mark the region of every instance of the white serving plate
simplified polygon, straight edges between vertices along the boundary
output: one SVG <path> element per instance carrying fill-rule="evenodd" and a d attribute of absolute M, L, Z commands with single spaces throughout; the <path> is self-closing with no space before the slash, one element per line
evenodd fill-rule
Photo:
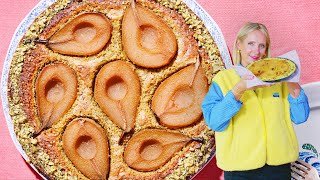
<path fill-rule="evenodd" d="M 307 122 L 298 125 L 294 125 L 294 129 L 295 129 L 298 140 L 299 146 L 299 159 L 300 159 L 308 163 L 318 170 L 319 175 L 320 173 L 320 139 L 319 141 L 320 134 L 319 129 L 320 131 L 320 82 L 314 82 L 312 83 L 303 85 L 302 87 L 308 97 L 310 108 L 310 113 Z"/>
<path fill-rule="evenodd" d="M 12 139 L 16 147 L 24 159 L 29 163 L 29 159 L 19 143 L 14 132 L 12 120 L 9 114 L 9 108 L 8 104 L 7 93 L 8 77 L 10 68 L 11 60 L 16 49 L 21 39 L 29 27 L 38 16 L 48 7 L 53 4 L 57 0 L 41 0 L 29 13 L 22 21 L 17 28 L 11 40 L 6 56 L 4 63 L 2 76 L 1 83 L 1 94 L 4 113 L 8 128 Z M 194 0 L 182 0 L 202 21 L 214 39 L 216 44 L 218 47 L 222 58 L 226 68 L 230 68 L 232 64 L 230 55 L 224 38 L 222 33 L 220 29 L 216 23 L 204 9 Z M 43 175 L 31 164 L 28 164 L 44 179 L 48 179 Z M 212 152 L 211 159 L 215 154 L 215 152 Z M 210 159 L 207 163 L 209 163 Z M 195 177 L 196 175 L 192 176 Z"/>

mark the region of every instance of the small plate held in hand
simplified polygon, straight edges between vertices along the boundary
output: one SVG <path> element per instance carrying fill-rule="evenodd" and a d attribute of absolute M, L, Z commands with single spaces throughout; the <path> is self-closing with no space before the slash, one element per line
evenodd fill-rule
<path fill-rule="evenodd" d="M 296 71 L 296 64 L 292 61 L 288 59 L 284 58 L 266 58 L 255 61 L 247 66 L 247 70 L 248 69 L 256 76 L 261 80 L 267 82 L 276 82 L 289 77 L 290 76 Z"/>

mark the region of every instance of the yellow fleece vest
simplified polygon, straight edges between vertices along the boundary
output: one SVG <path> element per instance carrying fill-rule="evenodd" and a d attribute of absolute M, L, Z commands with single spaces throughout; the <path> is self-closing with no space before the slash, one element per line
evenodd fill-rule
<path fill-rule="evenodd" d="M 239 112 L 232 118 L 228 127 L 224 131 L 215 133 L 216 141 L 216 155 L 218 167 L 226 171 L 235 171 L 250 170 L 260 168 L 266 164 L 271 165 L 279 165 L 295 161 L 298 157 L 298 144 L 290 117 L 290 107 L 287 98 L 289 93 L 286 83 L 278 83 L 272 86 L 256 89 L 255 91 L 251 90 L 245 91 L 240 100 L 243 104 Z M 224 96 L 228 93 L 240 79 L 239 75 L 232 69 L 219 72 L 212 80 L 219 85 Z"/>

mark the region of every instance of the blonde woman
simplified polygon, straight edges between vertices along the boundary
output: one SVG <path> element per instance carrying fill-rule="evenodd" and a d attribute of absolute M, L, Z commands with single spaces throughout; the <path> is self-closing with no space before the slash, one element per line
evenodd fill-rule
<path fill-rule="evenodd" d="M 254 78 L 249 75 L 239 76 L 234 69 L 228 69 L 218 73 L 214 78 L 210 89 L 203 102 L 202 107 L 205 120 L 208 126 L 216 132 L 216 154 L 217 164 L 224 172 L 224 176 L 226 180 L 231 180 L 252 179 L 256 180 L 263 179 L 291 179 L 290 163 L 298 159 L 298 144 L 292 123 L 299 124 L 305 122 L 309 115 L 310 110 L 307 97 L 298 83 L 291 83 L 287 82 L 277 83 L 271 86 L 258 86 L 247 89 L 247 82 Z M 262 24 L 249 22 L 244 25 L 238 33 L 234 45 L 233 56 L 234 64 L 245 67 L 252 62 L 270 56 L 270 38 L 267 28 Z"/>

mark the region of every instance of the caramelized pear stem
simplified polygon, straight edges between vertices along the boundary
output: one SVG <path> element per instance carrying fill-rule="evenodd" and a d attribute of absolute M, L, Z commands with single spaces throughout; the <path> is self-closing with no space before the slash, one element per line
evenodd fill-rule
<path fill-rule="evenodd" d="M 49 43 L 49 41 L 48 40 L 38 39 L 36 39 L 32 40 L 36 43 L 38 43 L 48 45 Z"/>
<path fill-rule="evenodd" d="M 200 143 L 204 143 L 204 139 L 200 137 L 196 137 L 198 138 L 192 138 L 193 141 L 196 141 Z"/>
<path fill-rule="evenodd" d="M 131 131 L 128 132 L 122 131 L 122 133 L 119 139 L 118 143 L 119 145 L 123 145 L 124 141 L 132 136 L 133 132 Z"/>
<path fill-rule="evenodd" d="M 64 40 L 55 42 L 50 42 L 49 40 L 39 39 L 34 39 L 33 41 L 36 43 L 45 44 L 46 46 L 50 44 L 55 44 L 64 43 L 69 41 L 74 40 L 74 37 L 70 36 L 70 37 Z"/>
<path fill-rule="evenodd" d="M 140 26 L 141 28 L 141 21 L 138 14 L 136 7 L 136 3 L 135 0 L 132 0 L 131 6 L 133 11 L 134 17 L 139 28 Z"/>
<path fill-rule="evenodd" d="M 118 144 L 121 145 L 123 144 L 125 135 L 126 132 L 124 131 L 122 131 L 122 133 L 118 141 Z"/>

